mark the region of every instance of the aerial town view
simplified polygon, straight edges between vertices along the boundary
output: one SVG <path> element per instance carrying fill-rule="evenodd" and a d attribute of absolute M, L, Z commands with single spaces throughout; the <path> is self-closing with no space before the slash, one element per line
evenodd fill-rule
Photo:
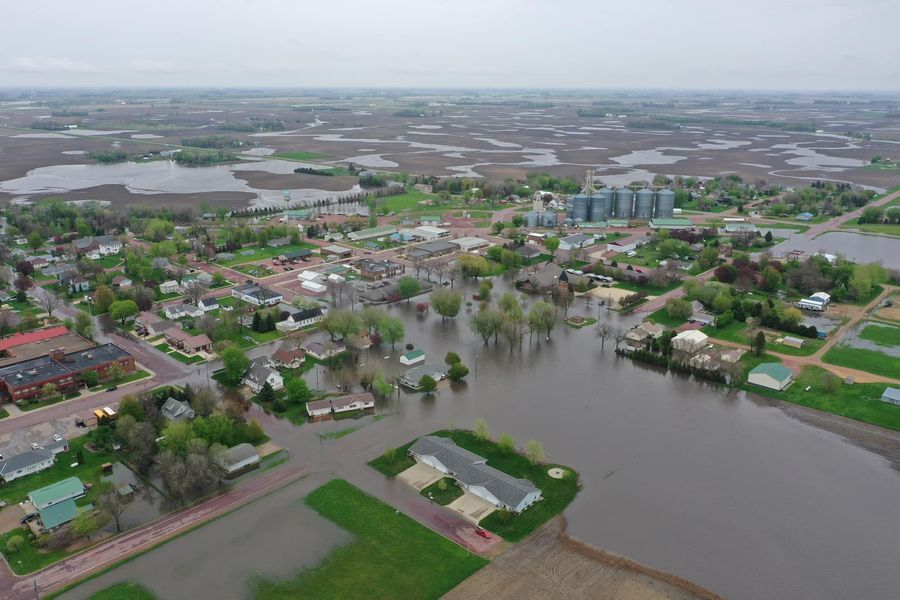
<path fill-rule="evenodd" d="M 900 592 L 900 47 L 890 41 L 900 15 L 897 3 L 733 3 L 640 1 L 633 3 L 390 2 L 385 6 L 345 0 L 314 7 L 282 0 L 131 3 L 35 1 L 3 8 L 0 75 L 0 600 L 567 599 L 594 600 L 897 599 Z"/>

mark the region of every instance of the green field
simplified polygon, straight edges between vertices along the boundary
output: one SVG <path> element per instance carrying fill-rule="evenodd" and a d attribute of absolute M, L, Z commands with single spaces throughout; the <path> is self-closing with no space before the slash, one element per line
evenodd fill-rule
<path fill-rule="evenodd" d="M 409 210 L 432 210 L 436 207 L 429 205 L 423 205 L 419 203 L 428 200 L 433 200 L 438 197 L 434 194 L 429 194 L 413 189 L 401 194 L 386 196 L 380 199 L 379 202 L 384 204 L 390 212 L 399 212 Z"/>
<path fill-rule="evenodd" d="M 288 580 L 273 581 L 258 577 L 253 582 L 256 600 L 277 600 L 293 598 L 343 599 L 389 599 L 398 598 L 437 599 L 487 563 L 485 559 L 470 553 L 389 506 L 342 480 L 333 480 L 307 495 L 305 503 L 321 515 L 354 535 L 354 541 L 335 549 L 317 566 L 304 570 Z"/>
<path fill-rule="evenodd" d="M 895 357 L 873 350 L 852 347 L 843 345 L 839 345 L 832 348 L 826 352 L 822 358 L 824 362 L 868 372 L 886 377 L 896 378 L 900 379 L 900 358 Z"/>
<path fill-rule="evenodd" d="M 872 223 L 859 224 L 857 219 L 852 219 L 841 226 L 844 228 L 851 228 L 860 230 L 860 231 L 874 234 L 892 236 L 900 236 L 900 224 Z"/>
<path fill-rule="evenodd" d="M 766 396 L 805 406 L 894 430 L 900 430 L 900 407 L 879 400 L 887 385 L 858 383 L 848 385 L 841 382 L 835 391 L 827 391 L 823 383 L 826 371 L 820 367 L 805 366 L 792 385 L 780 393 L 744 383 L 742 389 Z M 772 362 L 771 357 L 767 360 L 762 360 L 758 362 Z M 811 389 L 805 392 L 807 385 Z"/>
<path fill-rule="evenodd" d="M 306 162 L 319 160 L 329 158 L 329 156 L 325 154 L 309 151 L 280 151 L 273 154 L 272 157 L 295 161 Z"/>
<path fill-rule="evenodd" d="M 31 543 L 31 532 L 25 527 L 21 527 L 0 535 L 0 549 L 13 572 L 17 575 L 26 575 L 65 558 L 69 553 L 62 549 L 39 549 Z M 20 549 L 14 553 L 10 553 L 7 549 L 7 541 L 14 536 L 21 536 L 25 541 Z"/>
<path fill-rule="evenodd" d="M 124 582 L 106 588 L 90 596 L 87 600 L 156 600 L 156 595 L 140 584 L 129 582 Z"/>
<path fill-rule="evenodd" d="M 312 244 L 302 242 L 297 244 L 290 244 L 276 248 L 267 247 L 253 247 L 235 251 L 235 258 L 224 261 L 216 261 L 215 264 L 227 267 L 231 267 L 248 263 L 271 259 L 280 255 L 294 250 L 307 249 L 313 250 L 319 248 Z M 253 250 L 253 254 L 242 255 L 241 251 Z"/>
<path fill-rule="evenodd" d="M 900 346 L 900 328 L 894 327 L 875 325 L 868 325 L 859 333 L 859 337 L 872 342 L 880 346 L 891 347 Z"/>
<path fill-rule="evenodd" d="M 673 329 L 681 325 L 686 322 L 685 320 L 671 317 L 668 313 L 665 307 L 664 307 L 648 315 L 647 319 L 652 321 L 657 324 Z"/>

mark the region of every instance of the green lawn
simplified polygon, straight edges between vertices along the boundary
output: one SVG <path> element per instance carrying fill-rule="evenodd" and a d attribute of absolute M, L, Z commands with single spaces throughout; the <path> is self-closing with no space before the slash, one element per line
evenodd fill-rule
<path fill-rule="evenodd" d="M 428 486 L 421 490 L 420 494 L 443 506 L 447 505 L 463 495 L 463 490 L 451 477 L 445 477 L 440 480 Z M 445 489 L 440 490 L 441 482 L 443 482 Z"/>
<path fill-rule="evenodd" d="M 843 225 L 844 228 L 849 228 L 858 229 L 861 231 L 881 235 L 896 236 L 900 236 L 900 225 L 894 224 L 881 224 L 873 223 L 859 224 L 857 219 L 852 219 Z"/>
<path fill-rule="evenodd" d="M 307 495 L 305 503 L 318 513 L 352 534 L 355 540 L 334 550 L 317 566 L 303 570 L 294 577 L 286 580 L 274 581 L 258 577 L 253 581 L 256 600 L 270 600 L 295 598 L 340 599 L 387 599 L 400 598 L 437 599 L 486 564 L 486 560 L 467 551 L 343 480 L 333 480 Z"/>
<path fill-rule="evenodd" d="M 0 535 L 0 550 L 14 573 L 18 575 L 24 575 L 33 572 L 65 558 L 69 553 L 62 549 L 43 550 L 33 545 L 31 532 L 25 527 L 20 527 Z M 15 553 L 10 553 L 6 548 L 7 541 L 14 536 L 21 536 L 25 541 L 20 549 Z"/>
<path fill-rule="evenodd" d="M 368 465 L 390 478 L 397 477 L 395 476 L 416 464 L 414 459 L 408 455 L 408 450 L 416 440 L 413 440 L 405 445 L 388 452 L 368 462 Z"/>
<path fill-rule="evenodd" d="M 96 483 L 100 481 L 101 471 L 101 465 L 107 462 L 116 462 L 116 457 L 110 454 L 100 453 L 95 454 L 83 448 L 88 440 L 86 435 L 69 440 L 70 450 L 57 455 L 55 464 L 49 469 L 30 475 L 0 485 L 0 498 L 10 504 L 17 503 L 25 500 L 29 492 L 45 486 L 70 476 L 77 476 L 85 483 Z M 84 462 L 75 467 L 69 466 L 77 461 L 77 449 L 83 449 Z"/>
<path fill-rule="evenodd" d="M 303 242 L 299 243 L 273 248 L 267 246 L 263 247 L 252 247 L 234 251 L 235 256 L 233 259 L 222 261 L 216 261 L 215 264 L 227 267 L 231 267 L 247 263 L 270 259 L 294 250 L 307 249 L 313 250 L 318 248 L 317 246 Z M 244 255 L 240 252 L 249 250 L 253 250 L 253 254 Z"/>
<path fill-rule="evenodd" d="M 419 202 L 436 199 L 438 195 L 426 193 L 413 189 L 401 194 L 385 196 L 377 201 L 383 203 L 390 212 L 398 212 L 415 209 L 423 210 L 426 209 L 432 209 L 436 208 L 430 205 L 423 205 Z"/>
<path fill-rule="evenodd" d="M 179 352 L 172 352 L 168 355 L 170 356 L 178 361 L 189 365 L 204 362 L 204 358 L 200 356 L 196 355 L 190 356 L 185 355 Z"/>
<path fill-rule="evenodd" d="M 323 439 L 330 440 L 340 439 L 362 428 L 362 424 L 357 426 L 353 426 L 346 429 L 341 430 L 333 432 L 323 433 L 318 434 L 319 438 Z"/>
<path fill-rule="evenodd" d="M 746 323 L 735 321 L 725 326 L 716 328 L 714 325 L 707 325 L 701 328 L 702 332 L 713 338 L 739 343 L 749 346 L 749 340 Z"/>
<path fill-rule="evenodd" d="M 800 336 L 794 336 L 804 340 L 803 348 L 797 348 L 782 344 L 778 344 L 771 342 L 767 342 L 766 349 L 770 351 L 792 356 L 809 356 L 816 352 L 825 344 L 825 340 L 807 338 Z"/>
<path fill-rule="evenodd" d="M 613 286 L 616 287 L 635 292 L 646 292 L 647 294 L 656 296 L 664 294 L 681 286 L 683 282 L 681 281 L 674 281 L 663 287 L 658 287 L 649 283 L 645 285 L 638 285 L 630 282 L 617 280 Z"/>
<path fill-rule="evenodd" d="M 514 477 L 529 479 L 542 493 L 543 498 L 519 515 L 514 515 L 497 510 L 481 521 L 480 525 L 509 541 L 519 541 L 555 515 L 559 514 L 574 498 L 579 489 L 578 475 L 566 466 L 539 463 L 535 465 L 529 462 L 525 456 L 517 453 L 504 451 L 494 441 L 478 439 L 473 432 L 458 430 L 436 432 L 435 435 L 451 438 L 460 446 L 487 459 L 489 465 Z M 548 474 L 548 469 L 555 466 L 562 468 L 567 472 L 567 476 L 561 479 L 553 479 Z"/>
<path fill-rule="evenodd" d="M 866 340 L 871 341 L 880 346 L 892 347 L 896 346 L 900 346 L 900 328 L 894 327 L 875 325 L 868 325 L 859 333 L 859 337 Z"/>
<path fill-rule="evenodd" d="M 887 385 L 857 383 L 850 385 L 840 383 L 835 391 L 828 391 L 823 384 L 826 371 L 820 367 L 805 366 L 793 384 L 785 390 L 780 392 L 773 391 L 746 384 L 741 385 L 743 389 L 762 395 L 813 408 L 868 423 L 895 430 L 900 430 L 900 407 L 879 400 Z M 811 387 L 810 391 L 805 391 L 807 385 Z"/>
<path fill-rule="evenodd" d="M 895 357 L 873 350 L 858 348 L 842 345 L 837 345 L 827 351 L 822 358 L 824 362 L 868 372 L 886 377 L 900 378 L 900 358 Z"/>
<path fill-rule="evenodd" d="M 113 385 L 121 385 L 139 380 L 150 376 L 149 372 L 142 370 L 137 370 L 135 372 L 125 375 L 114 380 L 105 382 L 91 389 L 91 391 L 99 391 L 107 388 Z M 23 410 L 30 409 L 23 406 Z"/>
<path fill-rule="evenodd" d="M 648 315 L 648 320 L 650 320 L 657 324 L 674 329 L 675 328 L 685 323 L 685 320 L 671 317 L 668 313 L 665 307 L 664 307 Z"/>
<path fill-rule="evenodd" d="M 131 582 L 123 582 L 104 589 L 90 596 L 87 600 L 156 600 L 156 595 L 142 585 Z"/>
<path fill-rule="evenodd" d="M 273 154 L 272 157 L 296 161 L 306 162 L 329 158 L 329 156 L 325 154 L 309 151 L 280 151 Z"/>
<path fill-rule="evenodd" d="M 118 267 L 122 263 L 123 259 L 120 255 L 108 255 L 101 258 L 93 262 L 100 265 L 105 269 L 110 269 Z"/>

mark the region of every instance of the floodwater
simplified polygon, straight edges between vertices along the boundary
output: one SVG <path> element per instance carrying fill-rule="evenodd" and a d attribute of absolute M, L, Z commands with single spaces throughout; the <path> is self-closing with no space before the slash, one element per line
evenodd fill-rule
<path fill-rule="evenodd" d="M 329 478 L 309 478 L 286 487 L 189 534 L 169 542 L 162 548 L 139 557 L 112 571 L 85 583 L 60 597 L 66 600 L 82 600 L 102 589 L 123 581 L 138 581 L 150 589 L 161 599 L 192 598 L 196 600 L 237 600 L 250 597 L 248 585 L 250 578 L 257 574 L 267 578 L 287 578 L 305 566 L 312 566 L 321 561 L 334 547 L 352 541 L 350 535 L 302 504 L 302 497 Z"/>
<path fill-rule="evenodd" d="M 298 166 L 316 166 L 311 164 L 269 159 L 248 158 L 238 163 L 197 168 L 181 166 L 171 161 L 125 162 L 107 165 L 92 164 L 47 166 L 30 170 L 25 176 L 0 182 L 0 192 L 26 197 L 37 194 L 60 193 L 106 185 L 123 185 L 131 194 L 148 195 L 165 193 L 188 194 L 208 192 L 248 192 L 257 195 L 250 205 L 283 204 L 283 191 L 290 191 L 293 201 L 311 201 L 353 194 L 360 190 L 356 186 L 344 192 L 336 192 L 313 189 L 267 190 L 252 187 L 241 176 L 241 171 L 263 171 L 275 174 L 290 174 Z"/>
<path fill-rule="evenodd" d="M 845 255 L 848 259 L 858 262 L 879 262 L 888 268 L 900 268 L 900 239 L 847 232 L 828 232 L 811 239 L 801 234 L 793 234 L 785 241 L 773 247 L 772 251 L 775 256 L 781 256 L 793 250 L 800 250 L 808 254 L 812 254 L 818 252 Z"/>
<path fill-rule="evenodd" d="M 870 340 L 864 339 L 859 336 L 860 332 L 868 326 L 871 325 L 892 330 L 896 333 L 900 333 L 900 328 L 879 322 L 863 322 L 853 328 L 844 335 L 841 340 L 841 345 L 846 345 L 854 348 L 858 348 L 877 351 L 900 359 L 900 346 L 879 345 Z"/>
<path fill-rule="evenodd" d="M 649 368 L 615 356 L 611 339 L 602 351 L 591 327 L 581 330 L 558 326 L 550 343 L 525 343 L 511 354 L 506 344 L 485 346 L 468 331 L 465 315 L 443 324 L 436 315 L 418 319 L 413 307 L 402 303 L 387 310 L 404 318 L 408 341 L 427 351 L 430 360 L 441 360 L 449 349 L 459 353 L 471 370 L 466 385 L 442 389 L 434 400 L 407 393 L 389 406 L 395 414 L 346 438 L 400 445 L 417 433 L 451 425 L 471 427 L 477 418 L 486 418 L 494 435 L 508 431 L 522 446 L 529 438 L 542 441 L 551 460 L 570 465 L 581 474 L 583 489 L 566 513 L 570 534 L 594 545 L 691 580 L 729 598 L 791 598 L 796 599 L 897 598 L 900 582 L 895 558 L 900 550 L 900 520 L 896 519 L 896 502 L 900 495 L 900 475 L 886 460 L 835 435 L 793 419 L 766 401 Z M 576 302 L 568 313 L 596 316 L 598 307 Z M 359 360 L 371 368 L 384 360 L 373 350 Z M 624 326 L 615 313 L 601 312 L 602 320 Z M 389 361 L 392 373 L 400 370 L 395 358 Z"/>

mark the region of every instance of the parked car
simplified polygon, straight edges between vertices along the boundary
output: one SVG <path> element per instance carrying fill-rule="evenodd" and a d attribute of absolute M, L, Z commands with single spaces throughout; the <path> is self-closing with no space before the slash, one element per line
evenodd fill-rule
<path fill-rule="evenodd" d="M 59 442 L 63 441 L 63 437 L 58 434 L 54 434 L 53 433 L 52 438 L 55 442 Z"/>
<path fill-rule="evenodd" d="M 34 519 L 38 516 L 38 513 L 31 513 L 20 519 L 20 524 L 25 524 Z"/>
<path fill-rule="evenodd" d="M 75 423 L 76 427 L 78 427 L 82 428 L 86 427 L 84 420 L 80 417 L 75 416 Z"/>
<path fill-rule="evenodd" d="M 481 527 L 477 527 L 475 531 L 476 535 L 477 535 L 485 539 L 492 539 L 493 535 L 489 532 Z"/>
<path fill-rule="evenodd" d="M 39 449 L 40 445 L 35 442 L 33 442 L 31 443 L 31 447 L 34 451 L 35 450 Z"/>
<path fill-rule="evenodd" d="M 106 390 L 107 392 L 111 392 L 117 390 L 117 385 L 111 385 L 113 386 L 109 386 Z"/>

